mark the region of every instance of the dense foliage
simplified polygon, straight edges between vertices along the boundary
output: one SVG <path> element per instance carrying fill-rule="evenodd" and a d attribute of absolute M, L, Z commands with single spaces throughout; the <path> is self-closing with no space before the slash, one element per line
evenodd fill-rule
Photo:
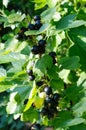
<path fill-rule="evenodd" d="M 86 0 L 20 0 L 2 0 L 0 3 L 0 129 L 3 130 L 7 129 L 12 130 L 44 130 L 49 127 L 53 130 L 86 130 L 86 89 L 86 52 Z"/>

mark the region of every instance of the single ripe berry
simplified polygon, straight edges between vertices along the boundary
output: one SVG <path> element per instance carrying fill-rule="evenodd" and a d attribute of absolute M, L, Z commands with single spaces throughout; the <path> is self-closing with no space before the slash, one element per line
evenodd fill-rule
<path fill-rule="evenodd" d="M 31 68 L 30 70 L 27 70 L 27 74 L 31 76 L 32 74 L 33 76 L 33 72 Z"/>
<path fill-rule="evenodd" d="M 42 25 L 41 21 L 39 20 L 38 19 L 35 23 L 35 30 L 41 29 L 40 28 Z"/>
<path fill-rule="evenodd" d="M 44 116 L 48 114 L 48 112 L 47 108 L 43 107 L 41 111 L 41 115 Z"/>
<path fill-rule="evenodd" d="M 37 82 L 36 83 L 37 86 L 42 86 L 43 85 L 43 81 L 39 81 Z"/>
<path fill-rule="evenodd" d="M 34 45 L 31 50 L 32 53 L 35 54 L 39 54 L 39 47 L 36 45 Z"/>
<path fill-rule="evenodd" d="M 54 114 L 52 113 L 48 113 L 47 117 L 48 117 L 49 120 L 53 118 L 54 116 Z"/>
<path fill-rule="evenodd" d="M 37 123 L 36 123 L 32 125 L 31 130 L 40 130 L 41 129 L 41 125 Z"/>
<path fill-rule="evenodd" d="M 45 46 L 38 46 L 39 48 L 39 54 L 41 54 L 45 53 Z"/>
<path fill-rule="evenodd" d="M 50 87 L 45 87 L 44 90 L 44 92 L 48 95 L 52 94 L 52 88 Z"/>
<path fill-rule="evenodd" d="M 34 17 L 34 21 L 40 20 L 41 19 L 40 16 L 36 15 Z"/>
<path fill-rule="evenodd" d="M 56 53 L 52 51 L 52 52 L 49 53 L 49 55 L 53 58 L 57 57 L 56 56 Z"/>
<path fill-rule="evenodd" d="M 56 58 L 55 60 L 56 54 L 55 52 L 51 52 L 48 54 L 52 57 L 53 63 L 54 65 L 56 62 Z"/>
<path fill-rule="evenodd" d="M 53 59 L 53 64 L 57 63 L 56 62 L 56 59 L 54 57 Z"/>
<path fill-rule="evenodd" d="M 24 101 L 24 105 L 26 105 L 28 101 L 28 99 L 25 99 Z"/>
<path fill-rule="evenodd" d="M 54 104 L 53 99 L 54 98 L 48 97 L 47 96 L 44 102 L 44 104 L 46 107 L 50 107 L 53 106 L 53 102 Z"/>
<path fill-rule="evenodd" d="M 58 102 L 59 98 L 60 98 L 60 94 L 56 93 L 54 93 L 53 96 L 54 101 L 57 102 Z"/>
<path fill-rule="evenodd" d="M 18 33 L 16 37 L 18 40 L 22 40 L 23 39 L 23 35 L 20 33 Z"/>
<path fill-rule="evenodd" d="M 29 75 L 29 80 L 32 81 L 36 78 L 34 77 L 36 76 L 32 75 L 30 77 Z"/>
<path fill-rule="evenodd" d="M 42 47 L 45 47 L 46 42 L 47 41 L 42 39 L 38 41 L 38 45 Z"/>
<path fill-rule="evenodd" d="M 30 23 L 28 26 L 28 29 L 33 30 L 35 30 L 35 25 Z"/>

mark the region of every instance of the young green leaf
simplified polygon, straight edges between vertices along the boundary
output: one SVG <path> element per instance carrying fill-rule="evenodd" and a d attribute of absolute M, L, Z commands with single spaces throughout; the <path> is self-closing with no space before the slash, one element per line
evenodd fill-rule
<path fill-rule="evenodd" d="M 78 56 L 74 56 L 70 57 L 67 57 L 63 58 L 58 62 L 61 69 L 67 69 L 71 70 L 79 68 L 80 66 L 79 62 L 80 60 Z"/>
<path fill-rule="evenodd" d="M 41 71 L 41 72 L 46 73 L 47 69 L 51 68 L 52 66 L 52 58 L 50 56 L 46 55 L 43 56 L 43 57 L 36 62 L 35 67 Z"/>

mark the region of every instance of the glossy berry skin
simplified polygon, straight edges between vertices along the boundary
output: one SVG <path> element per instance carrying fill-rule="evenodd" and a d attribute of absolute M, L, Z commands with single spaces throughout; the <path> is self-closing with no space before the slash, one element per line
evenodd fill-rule
<path fill-rule="evenodd" d="M 36 45 L 34 45 L 31 50 L 32 53 L 34 54 L 38 54 L 39 52 L 39 47 Z"/>
<path fill-rule="evenodd" d="M 60 94 L 56 93 L 54 93 L 53 96 L 54 101 L 57 102 L 58 102 L 59 98 L 60 98 Z"/>
<path fill-rule="evenodd" d="M 41 29 L 40 28 L 42 25 L 41 21 L 39 20 L 38 19 L 35 23 L 35 30 Z"/>
<path fill-rule="evenodd" d="M 31 130 L 40 130 L 41 128 L 40 124 L 36 123 L 38 124 L 33 124 L 31 128 Z"/>
<path fill-rule="evenodd" d="M 36 15 L 34 17 L 34 21 L 40 20 L 41 19 L 40 16 Z"/>
<path fill-rule="evenodd" d="M 36 76 L 32 75 L 30 77 L 29 75 L 29 80 L 32 81 L 36 78 L 34 77 Z"/>
<path fill-rule="evenodd" d="M 48 95 L 52 94 L 52 88 L 50 87 L 45 87 L 44 90 L 44 92 Z"/>
<path fill-rule="evenodd" d="M 52 52 L 49 53 L 49 55 L 53 58 L 57 57 L 56 56 L 56 53 L 52 51 Z"/>
<path fill-rule="evenodd" d="M 30 23 L 28 26 L 28 29 L 33 30 L 35 30 L 35 25 Z"/>
<path fill-rule="evenodd" d="M 52 51 L 51 53 L 50 51 L 49 55 L 52 57 L 53 63 L 54 65 L 56 62 L 56 58 L 55 60 L 56 54 L 56 53 Z"/>
<path fill-rule="evenodd" d="M 25 106 L 27 104 L 28 100 L 29 99 L 25 99 L 24 104 Z"/>
<path fill-rule="evenodd" d="M 40 41 L 39 39 L 38 45 L 42 47 L 45 47 L 46 41 L 46 40 L 41 39 Z"/>
<path fill-rule="evenodd" d="M 31 76 L 32 74 L 33 76 L 33 72 L 30 68 L 30 70 L 27 70 L 27 74 Z"/>
<path fill-rule="evenodd" d="M 52 98 L 50 97 L 46 97 L 45 102 L 44 100 L 44 105 L 49 108 L 50 107 L 54 105 L 53 103 L 54 103 Z"/>

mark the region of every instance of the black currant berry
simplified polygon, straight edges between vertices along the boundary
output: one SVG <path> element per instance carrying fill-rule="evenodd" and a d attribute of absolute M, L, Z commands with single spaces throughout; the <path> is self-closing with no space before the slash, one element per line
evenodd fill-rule
<path fill-rule="evenodd" d="M 31 50 L 32 53 L 35 54 L 39 54 L 39 47 L 36 45 L 34 45 Z"/>
<path fill-rule="evenodd" d="M 43 81 L 37 81 L 36 84 L 38 86 L 42 86 L 43 85 Z"/>
<path fill-rule="evenodd" d="M 57 63 L 56 62 L 56 59 L 54 57 L 53 59 L 53 64 Z"/>
<path fill-rule="evenodd" d="M 40 130 L 41 129 L 41 125 L 37 123 L 35 125 L 34 123 L 31 127 L 31 130 Z"/>
<path fill-rule="evenodd" d="M 56 53 L 52 51 L 52 52 L 49 53 L 49 55 L 53 58 L 57 57 L 56 56 Z"/>
<path fill-rule="evenodd" d="M 35 23 L 35 28 L 36 30 L 40 29 L 40 28 L 42 25 L 41 21 L 39 20 L 38 19 Z"/>
<path fill-rule="evenodd" d="M 32 74 L 33 76 L 33 72 L 31 68 L 30 70 L 27 70 L 27 74 L 31 76 Z"/>
<path fill-rule="evenodd" d="M 59 97 L 60 99 L 60 94 L 56 93 L 54 93 L 53 96 L 54 102 L 57 103 L 58 103 Z"/>
<path fill-rule="evenodd" d="M 29 80 L 32 81 L 36 78 L 34 77 L 36 76 L 32 75 L 30 77 L 29 75 Z"/>
<path fill-rule="evenodd" d="M 35 30 L 35 25 L 30 23 L 28 26 L 28 29 L 33 30 Z"/>
<path fill-rule="evenodd" d="M 45 102 L 44 100 L 44 105 L 47 107 L 49 107 L 53 106 L 53 102 L 54 103 L 52 98 L 50 97 L 46 97 Z"/>
<path fill-rule="evenodd" d="M 51 52 L 48 54 L 52 57 L 53 63 L 54 65 L 56 62 L 56 58 L 55 60 L 56 54 L 55 52 Z"/>
<path fill-rule="evenodd" d="M 54 114 L 53 113 L 49 113 L 47 116 L 49 120 L 53 118 L 54 116 Z"/>
<path fill-rule="evenodd" d="M 44 93 L 45 91 L 47 95 L 53 94 L 52 93 L 52 88 L 50 87 L 45 87 L 44 89 Z"/>
<path fill-rule="evenodd" d="M 36 15 L 35 17 L 34 15 L 34 21 L 40 20 L 41 19 L 40 16 Z"/>
<path fill-rule="evenodd" d="M 52 106 L 54 107 L 49 108 L 49 112 L 55 114 L 57 113 L 57 111 L 56 107 Z"/>
<path fill-rule="evenodd" d="M 47 108 L 43 107 L 41 111 L 41 115 L 44 116 L 45 116 L 49 113 L 48 112 Z"/>
<path fill-rule="evenodd" d="M 39 48 L 39 53 L 41 54 L 45 53 L 45 47 L 43 46 L 38 46 Z"/>
<path fill-rule="evenodd" d="M 38 45 L 44 47 L 45 47 L 46 42 L 47 41 L 42 39 L 38 41 Z"/>
<path fill-rule="evenodd" d="M 24 104 L 25 106 L 27 104 L 28 100 L 29 99 L 25 99 Z"/>

